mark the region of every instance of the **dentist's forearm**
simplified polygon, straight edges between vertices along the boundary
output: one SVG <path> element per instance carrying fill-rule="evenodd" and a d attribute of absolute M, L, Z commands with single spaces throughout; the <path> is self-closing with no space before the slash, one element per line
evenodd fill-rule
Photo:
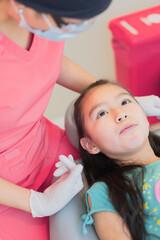
<path fill-rule="evenodd" d="M 60 75 L 58 80 L 56 82 L 62 86 L 79 93 L 83 91 L 88 85 L 96 81 L 96 78 L 83 69 L 78 65 L 75 63 L 70 59 L 65 56 L 63 56 L 62 67 Z"/>
<path fill-rule="evenodd" d="M 23 188 L 9 182 L 1 178 L 0 179 L 0 204 L 11 207 L 19 209 L 27 212 L 31 212 L 33 217 L 43 217 L 53 215 L 65 206 L 83 187 L 83 183 L 82 179 L 81 174 L 83 168 L 82 165 L 78 164 L 66 175 L 62 176 L 55 182 L 48 187 L 43 193 L 36 191 Z M 66 166 L 67 164 L 68 163 L 66 160 Z M 70 162 L 69 165 L 70 167 Z"/>
<path fill-rule="evenodd" d="M 16 184 L 11 183 L 1 178 L 0 179 L 0 204 L 3 205 L 10 207 L 16 208 L 27 212 L 31 212 L 30 207 L 30 194 L 31 194 L 30 190 L 16 185 Z"/>

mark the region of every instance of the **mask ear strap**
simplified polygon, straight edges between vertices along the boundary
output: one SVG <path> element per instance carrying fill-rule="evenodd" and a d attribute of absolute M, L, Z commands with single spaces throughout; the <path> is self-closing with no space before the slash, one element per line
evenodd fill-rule
<path fill-rule="evenodd" d="M 23 14 L 24 8 L 23 10 L 22 8 L 18 10 L 19 14 L 23 20 L 24 18 Z"/>
<path fill-rule="evenodd" d="M 52 28 L 53 27 L 50 21 L 46 15 L 47 14 L 42 13 L 42 15 L 45 21 L 49 27 L 50 28 Z"/>
<path fill-rule="evenodd" d="M 21 8 L 18 10 L 19 16 L 20 14 L 21 21 L 19 23 L 20 26 L 23 27 L 22 24 L 22 23 L 26 25 L 27 25 L 28 29 L 29 28 L 31 27 L 26 23 L 23 13 L 24 11 L 25 10 Z M 29 29 L 29 31 L 30 31 L 30 30 Z"/>

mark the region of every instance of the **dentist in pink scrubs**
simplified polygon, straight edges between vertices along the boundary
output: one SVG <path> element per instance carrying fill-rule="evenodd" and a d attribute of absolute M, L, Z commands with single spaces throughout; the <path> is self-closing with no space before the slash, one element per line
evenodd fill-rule
<path fill-rule="evenodd" d="M 54 87 L 55 82 L 74 91 L 80 92 L 96 79 L 63 55 L 64 40 L 73 37 L 79 33 L 89 29 L 95 21 L 94 17 L 104 11 L 109 5 L 112 0 L 18 0 L 17 2 L 13 0 L 0 0 L 0 205 L 0 239 L 3 240 L 48 240 L 49 236 L 48 217 L 58 211 L 63 207 L 82 189 L 83 185 L 81 178 L 82 166 L 64 162 L 70 170 L 68 174 L 63 176 L 55 183 L 51 184 L 51 180 L 55 169 L 55 164 L 59 159 L 59 155 L 63 154 L 65 155 L 72 154 L 75 160 L 79 157 L 78 152 L 69 142 L 64 131 L 52 123 L 43 116 Z"/>
<path fill-rule="evenodd" d="M 109 5 L 111 0 L 25 0 L 0 0 L 0 239 L 3 240 L 49 240 L 49 233 L 48 216 L 54 214 L 67 204 L 83 187 L 81 176 L 82 166 L 73 164 L 68 166 L 71 171 L 64 177 L 63 175 L 56 183 L 50 184 L 55 170 L 55 164 L 59 159 L 59 155 L 63 154 L 67 155 L 72 154 L 75 160 L 79 157 L 77 150 L 70 144 L 64 131 L 43 116 L 56 82 L 61 85 L 74 91 L 81 92 L 87 85 L 96 79 L 83 70 L 69 59 L 63 55 L 64 40 L 73 37 L 79 33 L 89 29 L 95 21 L 94 17 L 104 11 Z"/>

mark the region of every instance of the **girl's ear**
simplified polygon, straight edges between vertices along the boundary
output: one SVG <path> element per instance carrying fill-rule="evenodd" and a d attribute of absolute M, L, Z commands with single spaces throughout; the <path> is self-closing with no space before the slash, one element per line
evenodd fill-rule
<path fill-rule="evenodd" d="M 96 154 L 100 152 L 100 149 L 92 142 L 93 141 L 88 138 L 88 137 L 84 137 L 80 139 L 80 143 L 83 149 L 87 150 L 90 154 Z"/>
<path fill-rule="evenodd" d="M 11 3 L 13 8 L 17 11 L 21 8 L 24 8 L 26 6 L 20 3 L 15 1 L 16 0 L 12 0 L 10 1 Z"/>

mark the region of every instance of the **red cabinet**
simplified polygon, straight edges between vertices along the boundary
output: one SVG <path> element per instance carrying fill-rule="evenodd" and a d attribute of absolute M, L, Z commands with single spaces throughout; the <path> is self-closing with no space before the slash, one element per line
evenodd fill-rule
<path fill-rule="evenodd" d="M 126 87 L 136 96 L 140 96 L 154 94 L 160 96 L 160 5 L 130 14 L 114 19 L 110 21 L 109 27 L 112 32 L 113 36 L 112 41 L 112 45 L 114 50 L 117 81 Z M 150 123 L 158 122 L 157 118 L 149 118 Z"/>

